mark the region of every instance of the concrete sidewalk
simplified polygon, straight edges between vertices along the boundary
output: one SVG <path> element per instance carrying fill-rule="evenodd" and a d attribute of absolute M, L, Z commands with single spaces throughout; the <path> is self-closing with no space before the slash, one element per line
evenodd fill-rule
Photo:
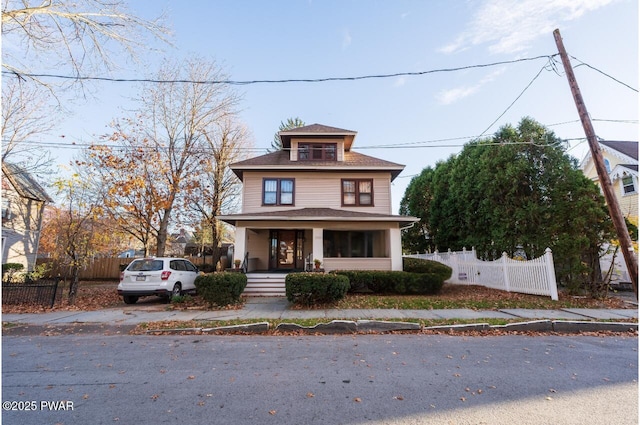
<path fill-rule="evenodd" d="M 359 320 L 420 319 L 426 320 L 451 319 L 477 320 L 488 319 L 520 319 L 524 321 L 541 320 L 594 321 L 638 320 L 638 309 L 595 309 L 573 308 L 550 310 L 520 309 L 485 310 L 457 309 L 426 310 L 368 309 L 331 309 L 303 310 L 291 309 L 287 299 L 280 297 L 256 297 L 247 299 L 243 309 L 206 311 L 198 310 L 157 310 L 163 306 L 130 305 L 125 307 L 90 311 L 61 311 L 37 314 L 2 314 L 2 321 L 18 325 L 28 325 L 41 326 L 46 325 L 87 324 L 132 325 L 148 322 L 171 321 L 214 321 L 255 319 L 276 320 L 299 319 L 317 319 L 329 321 L 333 319 Z"/>

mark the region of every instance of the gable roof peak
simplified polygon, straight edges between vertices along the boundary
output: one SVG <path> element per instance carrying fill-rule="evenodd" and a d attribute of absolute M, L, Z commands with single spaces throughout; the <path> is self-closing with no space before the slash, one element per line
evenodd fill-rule
<path fill-rule="evenodd" d="M 287 130 L 280 131 L 280 134 L 305 135 L 319 135 L 323 134 L 332 135 L 355 135 L 357 132 L 350 130 L 343 129 L 339 128 L 316 123 L 312 124 Z"/>

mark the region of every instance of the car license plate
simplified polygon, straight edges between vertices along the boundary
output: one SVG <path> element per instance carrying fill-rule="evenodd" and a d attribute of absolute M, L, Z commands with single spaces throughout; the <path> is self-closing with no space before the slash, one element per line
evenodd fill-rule
<path fill-rule="evenodd" d="M 144 281 L 146 280 L 146 276 L 136 276 L 136 281 Z"/>

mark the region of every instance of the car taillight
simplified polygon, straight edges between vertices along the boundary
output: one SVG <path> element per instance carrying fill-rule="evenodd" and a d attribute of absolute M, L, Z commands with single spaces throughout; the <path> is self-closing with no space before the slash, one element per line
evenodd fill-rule
<path fill-rule="evenodd" d="M 122 282 L 124 279 L 124 272 L 121 272 L 120 275 L 120 281 Z"/>
<path fill-rule="evenodd" d="M 163 271 L 161 274 L 161 280 L 167 280 L 169 277 L 171 273 L 170 271 Z"/>

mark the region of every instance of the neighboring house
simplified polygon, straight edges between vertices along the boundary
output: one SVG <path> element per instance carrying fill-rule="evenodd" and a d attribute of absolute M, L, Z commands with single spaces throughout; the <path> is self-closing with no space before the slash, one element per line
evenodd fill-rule
<path fill-rule="evenodd" d="M 611 182 L 623 215 L 632 223 L 637 226 L 638 220 L 638 141 L 610 141 L 598 140 Z M 622 255 L 619 251 L 614 262 L 612 282 L 629 282 L 630 280 Z M 582 161 L 580 166 L 584 174 L 599 185 L 598 177 L 590 151 Z M 610 253 L 601 258 L 601 265 L 604 274 L 610 268 L 613 257 Z"/>
<path fill-rule="evenodd" d="M 16 165 L 2 162 L 2 263 L 20 263 L 24 265 L 26 271 L 32 271 L 36 263 L 40 234 L 44 209 L 46 204 L 53 201 L 45 191 L 33 178 L 28 172 Z"/>
<path fill-rule="evenodd" d="M 621 209 L 624 216 L 637 223 L 638 213 L 638 141 L 609 141 L 599 140 L 599 144 L 601 148 L 605 164 Z M 590 151 L 582 161 L 581 168 L 586 176 L 594 181 L 599 185 L 598 176 L 592 158 Z"/>
<path fill-rule="evenodd" d="M 282 272 L 310 270 L 317 258 L 325 271 L 340 269 L 381 270 L 402 270 L 401 229 L 414 224 L 418 218 L 392 214 L 391 183 L 401 172 L 405 166 L 358 153 L 351 150 L 357 132 L 315 124 L 278 133 L 284 149 L 233 164 L 230 167 L 243 183 L 242 213 L 217 217 L 236 227 L 234 256 L 236 260 L 248 259 L 248 272 Z M 284 293 L 284 279 L 280 273 L 280 280 L 274 286 L 272 276 L 260 282 L 259 276 L 249 275 L 248 291 Z"/>

